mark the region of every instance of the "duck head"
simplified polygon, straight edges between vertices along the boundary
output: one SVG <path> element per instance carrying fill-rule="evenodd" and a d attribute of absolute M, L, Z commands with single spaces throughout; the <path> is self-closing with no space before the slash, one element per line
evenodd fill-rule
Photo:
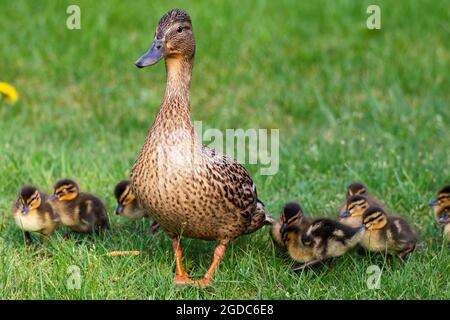
<path fill-rule="evenodd" d="M 355 195 L 360 195 L 367 196 L 367 189 L 365 185 L 363 183 L 359 182 L 352 182 L 347 188 L 347 198 L 352 196 Z"/>
<path fill-rule="evenodd" d="M 57 182 L 54 186 L 54 192 L 50 199 L 53 201 L 57 200 L 60 201 L 67 201 L 75 199 L 78 196 L 79 192 L 79 188 L 78 184 L 74 181 L 69 179 L 62 179 Z"/>
<path fill-rule="evenodd" d="M 114 194 L 116 198 L 117 202 L 117 206 L 115 211 L 117 215 L 118 215 L 122 214 L 125 208 L 135 200 L 135 195 L 131 192 L 130 183 L 128 180 L 124 180 L 119 182 L 116 186 L 114 190 Z"/>
<path fill-rule="evenodd" d="M 292 202 L 290 202 L 285 205 L 280 215 L 280 219 L 282 223 L 282 225 L 280 229 L 280 233 L 283 234 L 287 227 L 294 225 L 301 222 L 303 218 L 303 211 L 301 207 L 298 203 Z"/>
<path fill-rule="evenodd" d="M 138 68 L 142 68 L 156 64 L 160 60 L 164 58 L 167 59 L 173 58 L 191 61 L 193 59 L 195 52 L 195 41 L 192 29 L 191 19 L 187 13 L 180 9 L 172 9 L 164 15 L 161 18 L 156 29 L 153 42 L 148 51 L 135 62 L 135 64 Z"/>
<path fill-rule="evenodd" d="M 384 228 L 387 224 L 388 220 L 387 221 L 387 216 L 383 209 L 376 207 L 370 207 L 364 212 L 363 217 L 363 224 L 366 230 L 372 231 L 373 230 L 379 230 Z"/>
<path fill-rule="evenodd" d="M 440 211 L 438 210 L 445 208 L 450 205 L 450 185 L 447 185 L 440 190 L 438 191 L 437 198 L 429 202 L 429 205 L 435 208 L 436 211 Z"/>
<path fill-rule="evenodd" d="M 21 189 L 17 202 L 17 207 L 20 211 L 22 215 L 26 215 L 29 212 L 38 208 L 41 204 L 41 197 L 40 193 L 38 189 L 32 186 L 25 186 Z"/>
<path fill-rule="evenodd" d="M 340 218 L 353 217 L 362 216 L 365 210 L 369 208 L 369 206 L 368 201 L 366 197 L 362 195 L 354 195 L 350 197 L 349 197 L 346 202 L 346 207 L 344 211 L 340 213 Z"/>

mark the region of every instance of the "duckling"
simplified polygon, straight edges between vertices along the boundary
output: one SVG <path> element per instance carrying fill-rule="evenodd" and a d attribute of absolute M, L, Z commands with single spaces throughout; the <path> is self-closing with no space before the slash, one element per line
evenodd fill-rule
<path fill-rule="evenodd" d="M 114 194 L 116 198 L 117 202 L 117 206 L 115 212 L 117 215 L 121 215 L 129 219 L 134 220 L 144 218 L 148 218 L 148 213 L 144 210 L 135 197 L 130 188 L 130 184 L 128 180 L 121 180 L 116 186 L 114 190 Z M 151 229 L 154 234 L 159 228 L 159 225 L 155 222 L 152 223 Z"/>
<path fill-rule="evenodd" d="M 368 192 L 367 188 L 363 183 L 359 182 L 353 182 L 348 186 L 344 203 L 339 210 L 338 217 L 341 216 L 346 209 L 347 200 L 351 197 L 356 195 L 360 195 L 366 197 L 368 201 L 371 206 L 376 206 L 381 208 L 387 212 L 384 204 L 378 199 L 370 193 Z"/>
<path fill-rule="evenodd" d="M 14 204 L 12 210 L 12 215 L 17 226 L 23 230 L 25 235 L 26 244 L 29 245 L 32 243 L 30 232 L 36 232 L 41 234 L 44 236 L 44 240 L 59 226 L 60 222 L 59 216 L 54 211 L 48 201 L 47 195 L 33 186 L 24 186 L 20 191 L 17 201 Z"/>
<path fill-rule="evenodd" d="M 376 207 L 370 207 L 363 213 L 363 224 L 366 230 L 360 245 L 370 251 L 387 253 L 391 255 L 396 255 L 402 262 L 406 255 L 414 250 L 418 244 L 418 237 L 410 224 L 405 219 L 398 217 L 388 216 L 382 208 Z"/>
<path fill-rule="evenodd" d="M 294 268 L 293 271 L 301 270 L 305 267 L 314 265 L 326 259 L 330 259 L 344 255 L 349 250 L 356 246 L 362 239 L 364 232 L 364 228 L 362 225 L 358 227 L 351 227 L 334 220 L 326 218 L 322 218 L 312 222 L 306 231 L 302 236 L 301 240 L 304 246 L 311 248 L 314 258 L 315 259 L 297 268 Z"/>
<path fill-rule="evenodd" d="M 362 216 L 365 210 L 369 208 L 370 206 L 368 199 L 362 195 L 353 195 L 347 199 L 345 209 L 340 213 L 339 217 L 339 221 L 344 224 L 353 227 L 358 227 L 362 225 Z"/>
<path fill-rule="evenodd" d="M 62 224 L 68 227 L 73 231 L 81 233 L 88 233 L 93 231 L 98 232 L 109 228 L 109 221 L 107 211 L 101 200 L 89 193 L 80 192 L 78 184 L 74 181 L 69 179 L 64 179 L 57 182 L 54 186 L 54 193 L 51 198 L 51 203 L 52 205 L 60 215 Z"/>
<path fill-rule="evenodd" d="M 132 191 L 144 208 L 172 240 L 176 261 L 176 271 L 174 281 L 176 285 L 199 285 L 204 288 L 210 285 L 215 271 L 230 243 L 242 235 L 254 232 L 269 222 L 262 202 L 258 199 L 256 187 L 246 169 L 231 157 L 219 154 L 202 144 L 197 135 L 190 114 L 189 92 L 195 53 L 195 42 L 191 19 L 184 10 L 174 9 L 163 15 L 158 24 L 152 46 L 135 64 L 139 68 L 155 65 L 160 59 L 165 59 L 166 75 L 166 88 L 163 102 L 132 169 L 130 178 Z M 180 236 L 217 242 L 212 263 L 201 281 L 192 281 L 183 268 Z"/>
<path fill-rule="evenodd" d="M 300 232 L 307 228 L 309 221 L 305 218 L 304 218 L 302 209 L 299 204 L 294 202 L 289 203 L 285 204 L 280 214 L 279 219 L 274 219 L 272 226 L 271 224 L 270 234 L 273 241 L 277 247 L 283 250 L 286 250 L 286 247 L 283 241 L 282 236 L 283 231 L 289 226 L 294 225 L 298 225 L 300 228 Z"/>
<path fill-rule="evenodd" d="M 436 200 L 434 200 L 429 203 L 433 208 L 437 222 L 444 225 L 444 236 L 449 242 L 449 248 L 450 246 L 450 185 L 447 185 L 440 190 L 439 191 Z"/>

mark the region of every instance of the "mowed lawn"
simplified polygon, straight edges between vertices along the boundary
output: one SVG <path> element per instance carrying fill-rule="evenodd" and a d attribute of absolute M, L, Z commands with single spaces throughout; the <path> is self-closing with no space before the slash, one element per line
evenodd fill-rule
<path fill-rule="evenodd" d="M 443 185 L 450 183 L 450 37 L 450 6 L 448 1 L 185 1 L 171 3 L 165 1 L 0 1 L 0 80 L 14 84 L 21 97 L 15 106 L 0 102 L 0 299 L 391 299 L 450 299 L 450 251 L 427 203 Z M 277 216 L 283 204 L 291 199 L 299 201 L 309 216 L 334 216 L 344 196 L 346 184 L 354 180 L 361 180 L 396 213 L 406 217 L 414 224 L 424 243 L 424 249 L 411 255 L 406 263 L 385 264 L 383 258 L 376 254 L 358 255 L 355 251 L 335 260 L 331 268 L 324 266 L 294 274 L 290 270 L 294 263 L 276 252 L 266 228 L 239 239 L 229 248 L 210 289 L 175 288 L 172 283 L 174 264 L 171 242 L 162 232 L 154 236 L 149 233 L 150 221 L 131 222 L 114 215 L 115 200 L 112 193 L 115 184 L 127 176 L 157 112 L 164 93 L 164 63 L 141 71 L 133 63 L 149 46 L 158 20 L 167 10 L 178 6 L 187 10 L 193 19 L 197 50 L 191 93 L 192 118 L 203 121 L 203 128 L 257 128 L 280 129 L 280 166 L 277 175 L 261 176 L 258 165 L 246 165 L 258 187 L 258 193 L 271 213 Z M 25 248 L 23 235 L 11 219 L 10 208 L 23 184 L 33 184 L 50 193 L 56 180 L 64 177 L 75 178 L 83 188 L 98 195 L 107 203 L 112 229 L 103 237 L 74 236 L 65 240 L 65 228 L 59 228 L 44 248 Z M 211 262 L 214 243 L 184 239 L 184 265 L 193 277 L 201 277 Z M 382 30 L 366 29 L 366 9 L 369 4 L 380 4 Z M 81 9 L 81 30 L 67 30 L 66 25 L 66 7 L 77 3 Z M 380 289 L 369 289 L 367 267 L 377 265 L 382 271 Z M 81 289 L 68 289 L 69 266 L 80 268 Z M 114 250 L 142 250 L 142 255 L 110 258 L 104 254 Z"/>

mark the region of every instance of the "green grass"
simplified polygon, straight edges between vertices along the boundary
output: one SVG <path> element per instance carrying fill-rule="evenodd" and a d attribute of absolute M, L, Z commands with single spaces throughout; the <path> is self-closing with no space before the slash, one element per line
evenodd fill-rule
<path fill-rule="evenodd" d="M 0 79 L 15 84 L 21 99 L 16 105 L 0 104 L 0 297 L 6 299 L 299 299 L 450 299 L 450 255 L 427 203 L 441 186 L 450 183 L 450 106 L 449 5 L 447 1 L 199 1 L 168 4 L 164 1 L 30 1 L 0 1 Z M 270 212 L 277 214 L 285 201 L 298 198 L 310 216 L 334 216 L 349 181 L 361 180 L 392 209 L 413 222 L 425 244 L 425 250 L 412 254 L 405 264 L 385 265 L 378 255 L 359 256 L 351 253 L 336 260 L 333 268 L 319 268 L 299 274 L 290 273 L 293 262 L 276 254 L 266 228 L 240 238 L 230 247 L 211 287 L 206 290 L 191 288 L 175 289 L 172 284 L 174 261 L 170 242 L 164 234 L 149 235 L 149 221 L 131 222 L 112 215 L 115 202 L 111 192 L 116 182 L 127 176 L 157 111 L 164 91 L 164 64 L 140 71 L 132 64 L 150 45 L 156 22 L 164 12 L 177 5 L 186 9 L 193 19 L 197 48 L 191 96 L 192 116 L 210 128 L 280 128 L 280 168 L 278 174 L 269 177 L 259 175 L 258 165 L 247 165 L 258 187 L 259 195 Z M 90 240 L 80 236 L 64 240 L 62 228 L 51 236 L 48 246 L 33 251 L 24 247 L 22 234 L 10 217 L 10 208 L 21 185 L 33 183 L 49 193 L 54 182 L 61 177 L 75 177 L 84 189 L 102 196 L 111 212 L 112 230 L 105 237 Z M 214 243 L 184 239 L 185 265 L 193 277 L 200 277 L 210 264 Z M 369 31 L 365 26 L 367 5 L 379 3 L 382 9 L 382 31 Z M 67 5 L 76 3 L 81 6 L 82 30 L 69 32 L 65 27 Z M 369 290 L 366 285 L 366 268 L 373 263 L 383 268 L 380 290 Z M 81 269 L 81 290 L 68 290 L 66 284 L 70 264 Z M 107 258 L 105 252 L 118 249 L 144 251 L 139 257 Z"/>

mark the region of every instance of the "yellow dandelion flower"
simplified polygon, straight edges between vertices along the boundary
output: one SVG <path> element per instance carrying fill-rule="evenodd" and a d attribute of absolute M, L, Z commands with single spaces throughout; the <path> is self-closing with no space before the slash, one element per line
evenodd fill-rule
<path fill-rule="evenodd" d="M 18 99 L 18 94 L 15 88 L 11 85 L 5 82 L 0 82 L 0 96 L 3 96 L 6 102 L 13 103 L 15 103 Z"/>

